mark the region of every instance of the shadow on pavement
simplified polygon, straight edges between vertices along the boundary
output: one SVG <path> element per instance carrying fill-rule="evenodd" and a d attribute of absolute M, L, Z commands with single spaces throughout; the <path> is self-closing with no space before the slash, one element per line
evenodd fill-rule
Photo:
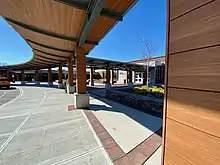
<path fill-rule="evenodd" d="M 0 90 L 14 90 L 18 88 L 15 87 L 12 87 L 8 88 L 0 88 Z"/>
<path fill-rule="evenodd" d="M 109 111 L 122 113 L 134 120 L 143 126 L 149 129 L 157 134 L 162 137 L 162 128 L 161 130 L 162 124 L 162 119 L 148 114 L 143 112 L 139 113 L 141 112 L 137 110 L 132 110 L 134 109 L 129 107 L 123 109 L 118 107 L 116 104 L 119 104 L 126 107 L 126 106 L 108 99 L 102 96 L 95 95 L 91 93 L 91 96 L 96 99 L 97 99 L 109 105 L 111 107 L 108 107 L 104 105 L 90 104 L 90 109 L 94 111 Z M 154 129 L 158 126 L 159 129 Z"/>
<path fill-rule="evenodd" d="M 12 84 L 12 86 L 24 86 L 33 87 L 37 87 L 50 88 L 58 88 L 58 85 L 48 86 L 50 85 L 44 84 L 37 85 L 35 84 Z"/>

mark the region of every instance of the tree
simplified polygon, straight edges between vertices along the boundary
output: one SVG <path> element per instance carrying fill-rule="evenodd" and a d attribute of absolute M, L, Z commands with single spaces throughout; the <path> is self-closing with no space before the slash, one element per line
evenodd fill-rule
<path fill-rule="evenodd" d="M 4 62 L 0 62 L 0 66 L 7 66 L 8 64 Z"/>
<path fill-rule="evenodd" d="M 147 77 L 146 84 L 147 88 L 149 84 L 148 84 L 149 68 L 150 64 L 150 60 L 154 55 L 154 54 L 156 51 L 151 41 L 145 37 L 144 36 L 141 40 L 142 45 L 143 43 L 144 49 L 142 55 L 143 53 L 143 61 L 147 63 L 144 64 L 144 72 L 146 71 L 147 73 Z"/>

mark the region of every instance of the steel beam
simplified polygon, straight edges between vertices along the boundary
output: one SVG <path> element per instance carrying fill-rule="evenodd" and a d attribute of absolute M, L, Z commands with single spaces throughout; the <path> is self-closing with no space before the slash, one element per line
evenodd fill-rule
<path fill-rule="evenodd" d="M 39 64 L 37 65 L 32 64 L 28 63 L 30 64 L 25 64 L 20 66 L 12 67 L 13 70 L 20 70 L 25 68 L 26 69 L 27 68 L 31 68 L 29 67 L 34 68 L 38 68 L 39 66 Z"/>
<path fill-rule="evenodd" d="M 59 63 L 61 61 L 53 61 L 46 59 L 43 57 L 44 58 L 37 56 L 35 56 L 34 59 L 37 60 L 42 61 L 48 63 L 57 63 L 55 62 Z"/>
<path fill-rule="evenodd" d="M 37 62 L 32 61 L 26 65 L 30 65 L 36 67 L 36 68 L 40 66 L 41 67 L 45 66 L 45 64 L 42 64 Z"/>
<path fill-rule="evenodd" d="M 34 44 L 38 46 L 40 46 L 44 48 L 51 49 L 57 51 L 69 53 L 73 53 L 75 51 L 73 50 L 67 50 L 54 47 L 42 44 L 28 39 L 25 39 L 26 41 Z"/>
<path fill-rule="evenodd" d="M 32 50 L 45 54 L 46 55 L 54 56 L 52 57 L 57 57 L 67 59 L 70 57 L 65 57 L 61 55 L 58 55 L 45 52 L 38 49 L 33 48 L 35 49 Z M 36 52 L 35 54 L 37 54 Z M 39 54 L 38 53 L 38 55 L 39 55 Z"/>
<path fill-rule="evenodd" d="M 34 62 L 45 65 L 53 65 L 54 64 L 55 66 L 55 63 L 51 62 L 47 62 L 41 59 L 34 58 L 33 60 L 35 60 L 31 62 Z"/>
<path fill-rule="evenodd" d="M 30 69 L 38 69 L 43 68 L 45 67 L 33 64 L 30 64 L 24 67 L 21 68 Z"/>
<path fill-rule="evenodd" d="M 80 47 L 83 47 L 84 44 L 91 28 L 92 28 L 92 26 L 95 22 L 98 15 L 99 17 L 100 13 L 104 7 L 104 0 L 98 0 L 93 4 L 90 5 L 92 6 L 88 6 L 88 11 L 87 11 L 88 13 L 85 20 L 83 29 L 82 29 L 78 44 L 76 44 Z"/>
<path fill-rule="evenodd" d="M 74 37 L 68 36 L 66 36 L 62 35 L 47 31 L 43 29 L 40 29 L 40 28 L 25 24 L 21 22 L 11 19 L 7 17 L 4 17 L 6 21 L 10 22 L 11 23 L 26 29 L 34 32 L 42 34 L 48 36 L 60 39 L 71 41 L 77 42 L 78 40 L 79 39 Z M 96 41 L 91 41 L 85 40 L 85 43 L 94 45 L 98 45 L 98 42 Z"/>
<path fill-rule="evenodd" d="M 82 1 L 81 2 L 77 0 L 54 0 L 56 1 L 72 7 L 77 8 L 82 10 L 87 11 L 88 5 L 86 2 Z M 107 8 L 103 8 L 100 13 L 101 16 L 108 17 L 114 19 L 118 21 L 122 21 L 123 19 L 123 17 L 119 12 L 111 10 L 112 9 Z"/>
<path fill-rule="evenodd" d="M 54 65 L 52 64 L 47 64 L 37 61 L 31 61 L 31 63 L 37 66 L 41 66 L 42 68 L 46 68 L 56 66 L 54 63 Z"/>
<path fill-rule="evenodd" d="M 57 62 L 62 62 L 67 60 L 68 59 L 64 59 L 60 60 L 47 57 L 46 57 L 42 55 L 36 54 L 35 52 L 35 57 L 37 60 L 37 57 L 40 57 L 45 59 L 45 61 L 51 60 L 49 62 L 51 61 L 54 62 L 52 61 Z"/>

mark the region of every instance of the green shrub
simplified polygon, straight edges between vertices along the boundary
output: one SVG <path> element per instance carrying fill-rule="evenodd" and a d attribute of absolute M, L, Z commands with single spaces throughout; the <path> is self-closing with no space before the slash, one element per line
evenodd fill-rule
<path fill-rule="evenodd" d="M 136 86 L 133 90 L 135 94 L 144 95 L 144 90 L 140 89 L 142 88 L 137 87 Z"/>
<path fill-rule="evenodd" d="M 158 97 L 163 97 L 164 93 L 164 89 L 155 87 L 154 86 L 151 88 L 150 88 L 146 86 L 141 86 L 143 87 L 135 87 L 133 90 L 134 93 L 140 95 L 152 95 Z"/>

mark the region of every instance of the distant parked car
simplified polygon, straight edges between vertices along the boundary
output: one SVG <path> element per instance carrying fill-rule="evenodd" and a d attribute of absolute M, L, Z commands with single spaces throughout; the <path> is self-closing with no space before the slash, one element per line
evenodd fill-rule
<path fill-rule="evenodd" d="M 5 77 L 0 77 L 0 89 L 2 87 L 6 87 L 8 90 L 10 87 L 10 81 Z"/>

